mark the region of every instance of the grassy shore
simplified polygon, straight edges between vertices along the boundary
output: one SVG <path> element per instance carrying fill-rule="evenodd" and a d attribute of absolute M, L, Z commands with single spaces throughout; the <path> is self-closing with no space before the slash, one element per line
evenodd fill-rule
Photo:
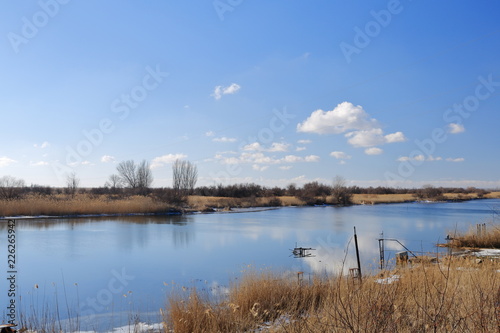
<path fill-rule="evenodd" d="M 483 249 L 500 249 L 500 225 L 496 224 L 481 224 L 470 228 L 467 232 L 463 233 L 449 233 L 453 235 L 447 246 L 454 248 Z"/>
<path fill-rule="evenodd" d="M 155 201 L 148 197 L 140 196 L 134 196 L 126 198 L 115 199 L 107 196 L 92 196 L 84 194 L 72 196 L 62 195 L 40 196 L 28 196 L 19 200 L 0 200 L 0 216 L 54 216 L 77 215 L 123 214 L 160 213 L 170 212 L 173 207 L 167 204 Z"/>
<path fill-rule="evenodd" d="M 231 286 L 227 300 L 212 303 L 207 295 L 194 290 L 185 295 L 178 295 L 171 298 L 167 309 L 163 312 L 166 331 L 172 330 L 177 333 L 192 332 L 281 332 L 285 333 L 306 332 L 314 333 L 327 332 L 498 332 L 500 325 L 500 275 L 497 262 L 485 261 L 479 265 L 475 261 L 455 258 L 444 261 L 440 264 L 426 264 L 385 273 L 380 276 L 365 277 L 362 282 L 346 277 L 316 278 L 311 281 L 300 281 L 300 275 L 285 277 L 272 273 L 248 274 L 237 284 Z"/>
<path fill-rule="evenodd" d="M 352 200 L 354 204 L 371 204 L 390 203 L 394 203 L 411 202 L 416 200 L 414 194 L 354 194 Z M 479 199 L 477 193 L 471 193 L 466 195 L 458 193 L 446 193 L 443 195 L 445 200 L 464 200 Z M 491 192 L 484 196 L 484 198 L 500 198 L 500 192 Z"/>
<path fill-rule="evenodd" d="M 28 195 L 21 199 L 7 200 L 0 200 L 0 217 L 23 216 L 63 216 L 86 215 L 116 214 L 120 215 L 131 214 L 163 214 L 175 211 L 205 211 L 228 210 L 232 208 L 291 206 L 305 206 L 307 202 L 300 198 L 291 196 L 236 198 L 200 196 L 188 196 L 187 204 L 181 207 L 177 207 L 171 204 L 156 200 L 152 197 L 146 196 L 115 197 L 108 195 L 77 194 L 73 196 L 63 194 L 45 195 Z M 396 203 L 416 201 L 412 194 L 354 194 L 352 198 L 353 204 L 365 204 Z M 452 193 L 444 195 L 447 200 L 458 200 L 477 199 L 476 194 L 472 193 L 467 196 Z M 484 198 L 500 198 L 500 192 L 491 192 Z M 325 197 L 320 199 L 327 203 L 333 202 L 332 197 Z"/>

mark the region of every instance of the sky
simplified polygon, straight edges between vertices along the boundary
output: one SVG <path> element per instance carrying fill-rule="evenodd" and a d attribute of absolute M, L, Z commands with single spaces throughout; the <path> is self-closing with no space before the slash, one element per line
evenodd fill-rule
<path fill-rule="evenodd" d="M 191 1 L 68 0 L 4 1 L 0 15 L 0 175 L 24 179 L 27 185 L 65 186 L 67 175 L 75 173 L 82 187 L 102 187 L 121 161 L 150 162 L 155 187 L 172 186 L 172 162 L 182 158 L 197 165 L 200 185 L 255 183 L 267 186 L 301 185 L 315 180 L 329 185 L 337 175 L 345 178 L 349 185 L 415 187 L 430 184 L 437 186 L 500 188 L 499 126 L 500 122 L 500 4 L 496 1 L 330 1 L 237 0 Z"/>

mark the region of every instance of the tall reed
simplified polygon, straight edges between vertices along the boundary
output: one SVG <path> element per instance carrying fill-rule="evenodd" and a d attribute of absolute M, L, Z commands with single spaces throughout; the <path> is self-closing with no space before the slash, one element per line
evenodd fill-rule
<path fill-rule="evenodd" d="M 214 303 L 193 289 L 188 298 L 177 297 L 171 298 L 165 316 L 165 327 L 177 333 L 190 332 L 241 332 L 253 330 L 290 333 L 307 332 L 317 333 L 324 332 L 498 332 L 500 328 L 500 311 L 498 262 L 486 261 L 479 265 L 472 261 L 454 259 L 442 264 L 425 264 L 391 273 L 398 275 L 391 280 L 376 280 L 380 277 L 366 277 L 362 282 L 346 277 L 333 277 L 326 279 L 314 279 L 311 283 L 300 282 L 295 279 L 283 278 L 275 274 L 250 275 L 244 276 L 241 282 L 232 286 L 226 301 Z"/>

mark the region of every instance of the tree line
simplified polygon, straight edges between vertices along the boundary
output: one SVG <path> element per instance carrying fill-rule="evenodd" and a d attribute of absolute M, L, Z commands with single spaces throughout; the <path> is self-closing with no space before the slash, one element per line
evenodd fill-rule
<path fill-rule="evenodd" d="M 318 204 L 325 203 L 328 196 L 333 204 L 346 205 L 351 204 L 352 194 L 412 194 L 418 199 L 429 199 L 436 200 L 443 199 L 443 193 L 475 194 L 479 197 L 485 195 L 488 191 L 474 187 L 464 188 L 435 187 L 431 185 L 426 185 L 418 189 L 413 188 L 373 187 L 348 186 L 346 180 L 342 177 L 337 176 L 331 184 L 323 184 L 316 181 L 309 182 L 300 187 L 293 183 L 283 187 L 267 187 L 253 183 L 235 184 L 226 185 L 216 184 L 209 186 L 196 186 L 198 175 L 197 165 L 185 160 L 176 160 L 172 165 L 172 187 L 152 188 L 154 180 L 149 162 L 145 160 L 138 163 L 133 160 L 121 161 L 117 166 L 115 174 L 110 175 L 102 187 L 86 188 L 80 188 L 80 180 L 75 173 L 68 174 L 66 180 L 66 187 L 59 188 L 37 185 L 26 186 L 24 180 L 9 176 L 0 177 L 0 199 L 7 200 L 19 199 L 29 194 L 46 196 L 54 194 L 67 194 L 73 196 L 79 193 L 87 193 L 93 195 L 108 195 L 116 199 L 133 195 L 150 196 L 158 200 L 179 205 L 185 204 L 189 195 L 238 198 L 292 196 L 297 197 L 309 204 Z"/>

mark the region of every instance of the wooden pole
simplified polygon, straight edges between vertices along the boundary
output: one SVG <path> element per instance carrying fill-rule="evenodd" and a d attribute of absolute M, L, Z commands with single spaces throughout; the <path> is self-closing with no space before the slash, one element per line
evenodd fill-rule
<path fill-rule="evenodd" d="M 362 277 L 361 268 L 359 252 L 358 245 L 356 230 L 356 227 L 354 227 L 354 237 L 356 253 L 358 268 L 359 278 L 361 282 Z"/>

